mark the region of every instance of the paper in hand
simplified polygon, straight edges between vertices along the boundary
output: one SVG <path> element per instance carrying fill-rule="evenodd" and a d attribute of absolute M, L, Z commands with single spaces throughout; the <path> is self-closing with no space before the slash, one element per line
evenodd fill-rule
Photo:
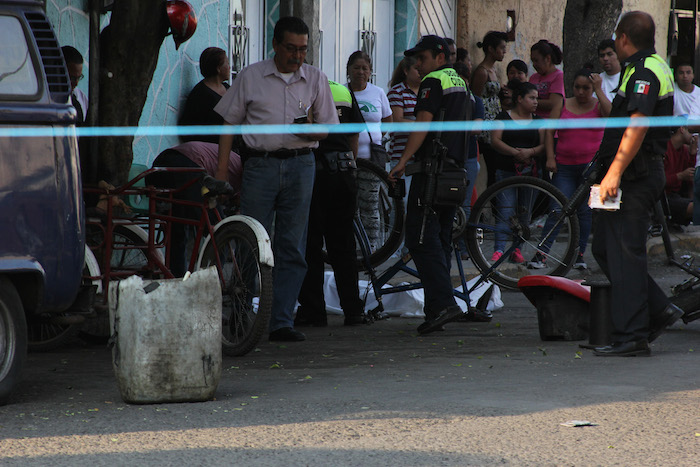
<path fill-rule="evenodd" d="M 616 197 L 610 199 L 606 199 L 604 203 L 601 203 L 600 198 L 600 186 L 596 184 L 591 187 L 590 195 L 589 200 L 589 206 L 593 209 L 611 210 L 609 211 L 620 210 L 620 206 L 622 194 L 622 190 L 618 188 Z"/>

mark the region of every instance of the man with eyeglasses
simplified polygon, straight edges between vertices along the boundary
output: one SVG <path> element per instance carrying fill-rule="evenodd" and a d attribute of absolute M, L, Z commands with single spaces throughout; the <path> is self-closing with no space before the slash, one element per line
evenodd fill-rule
<path fill-rule="evenodd" d="M 84 61 L 83 57 L 78 50 L 70 46 L 63 46 L 61 49 L 63 53 L 69 76 L 71 88 L 71 100 L 73 105 L 76 109 L 78 118 L 77 125 L 80 126 L 86 121 L 88 106 L 88 101 L 87 97 L 77 86 L 80 80 L 84 78 L 83 71 L 83 65 Z"/>
<path fill-rule="evenodd" d="M 241 195 L 241 213 L 257 219 L 267 229 L 272 239 L 275 262 L 273 277 L 273 303 L 269 339 L 273 341 L 304 341 L 306 335 L 294 329 L 294 308 L 307 268 L 305 257 L 307 224 L 315 174 L 315 159 L 312 151 L 327 134 L 302 134 L 290 129 L 287 133 L 263 134 L 242 134 L 244 145 L 241 151 L 244 162 Z M 304 63 L 308 45 L 309 28 L 301 19 L 294 17 L 283 17 L 275 24 L 273 41 L 274 57 L 251 65 L 243 69 L 214 109 L 230 125 L 271 125 L 308 123 L 339 124 L 334 102 L 326 75 L 317 68 Z M 233 141 L 233 134 L 222 134 L 219 141 L 219 161 L 217 178 L 225 180 L 229 154 Z"/>

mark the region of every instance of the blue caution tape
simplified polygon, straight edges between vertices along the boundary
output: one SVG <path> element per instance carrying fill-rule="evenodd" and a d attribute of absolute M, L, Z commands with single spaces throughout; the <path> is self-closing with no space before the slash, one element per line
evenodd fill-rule
<path fill-rule="evenodd" d="M 667 127 L 675 128 L 685 125 L 691 126 L 700 125 L 700 120 L 681 116 L 673 117 L 608 118 L 578 119 L 538 119 L 525 124 L 514 121 L 489 121 L 372 123 L 353 123 L 329 125 L 323 124 L 248 125 L 173 126 L 115 127 L 0 127 L 0 137 L 56 137 L 76 135 L 80 137 L 131 136 L 137 137 L 148 136 L 160 136 L 246 134 L 253 135 L 327 133 L 358 133 L 370 129 L 388 132 L 440 131 L 444 132 L 459 131 L 486 131 L 500 129 L 504 130 L 559 129 L 624 128 L 630 126 Z"/>

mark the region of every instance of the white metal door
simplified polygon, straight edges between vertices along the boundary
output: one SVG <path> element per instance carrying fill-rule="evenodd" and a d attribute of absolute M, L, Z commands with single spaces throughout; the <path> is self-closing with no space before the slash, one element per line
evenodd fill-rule
<path fill-rule="evenodd" d="M 388 83 L 393 72 L 394 56 L 394 22 L 395 0 L 375 0 L 375 7 L 376 41 L 375 45 L 376 51 L 376 59 L 374 60 L 375 84 L 383 89 L 388 90 Z"/>
<path fill-rule="evenodd" d="M 434 34 L 443 37 L 449 37 L 454 38 L 455 28 L 455 0 L 421 0 L 419 11 L 419 31 L 420 35 Z"/>
<path fill-rule="evenodd" d="M 242 68 L 263 59 L 264 46 L 263 21 L 264 15 L 263 8 L 265 3 L 258 0 L 230 0 L 229 31 L 229 59 L 231 66 L 231 79 L 233 79 Z"/>
<path fill-rule="evenodd" d="M 329 79 L 343 83 L 343 75 L 339 75 L 337 67 L 338 63 L 337 59 L 339 52 L 339 17 L 338 13 L 339 9 L 339 0 L 322 0 L 320 7 L 320 23 L 321 27 L 320 34 L 320 62 L 319 66 L 327 75 Z"/>

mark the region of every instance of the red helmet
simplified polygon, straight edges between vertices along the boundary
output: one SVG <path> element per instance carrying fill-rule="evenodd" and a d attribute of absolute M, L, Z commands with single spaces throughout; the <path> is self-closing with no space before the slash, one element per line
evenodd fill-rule
<path fill-rule="evenodd" d="M 169 19 L 175 45 L 177 50 L 181 44 L 189 39 L 195 32 L 197 25 L 197 19 L 193 8 L 190 3 L 184 0 L 168 0 L 166 3 L 166 11 Z"/>

